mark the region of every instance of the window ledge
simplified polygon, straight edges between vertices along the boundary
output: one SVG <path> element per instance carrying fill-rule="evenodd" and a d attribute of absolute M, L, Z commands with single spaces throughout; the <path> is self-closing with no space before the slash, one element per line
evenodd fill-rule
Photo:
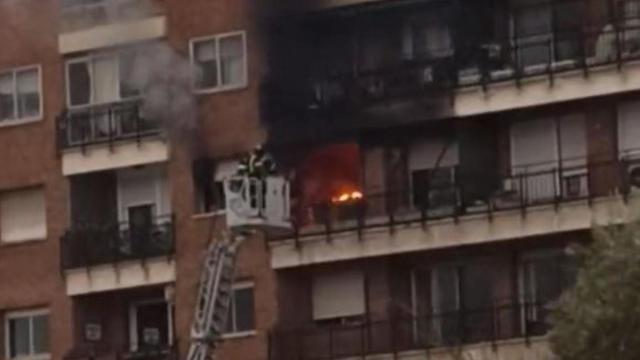
<path fill-rule="evenodd" d="M 207 88 L 197 89 L 199 88 L 194 88 L 193 92 L 197 95 L 209 95 L 218 93 L 236 91 L 243 90 L 248 88 L 248 82 L 243 82 L 243 83 L 236 85 L 223 86 L 219 87 Z"/>
<path fill-rule="evenodd" d="M 16 119 L 4 120 L 0 120 L 0 128 L 5 127 L 9 127 L 23 125 L 39 122 L 43 120 L 43 116 L 40 116 L 36 117 L 28 118 Z"/>
<path fill-rule="evenodd" d="M 22 240 L 8 241 L 6 241 L 0 240 L 0 249 L 2 248 L 6 248 L 20 246 L 26 245 L 25 246 L 44 242 L 48 239 L 45 237 L 41 238 L 34 238 Z"/>
<path fill-rule="evenodd" d="M 216 210 L 211 212 L 192 214 L 191 218 L 195 220 L 203 219 L 207 219 L 220 216 L 226 215 L 226 210 Z"/>
<path fill-rule="evenodd" d="M 14 360 L 49 360 L 51 359 L 51 355 L 47 354 L 42 354 L 44 355 L 35 355 L 19 356 L 11 359 Z"/>
<path fill-rule="evenodd" d="M 251 331 L 247 331 L 228 333 L 224 334 L 220 337 L 223 339 L 235 339 L 251 337 L 258 335 L 256 330 L 249 330 Z"/>

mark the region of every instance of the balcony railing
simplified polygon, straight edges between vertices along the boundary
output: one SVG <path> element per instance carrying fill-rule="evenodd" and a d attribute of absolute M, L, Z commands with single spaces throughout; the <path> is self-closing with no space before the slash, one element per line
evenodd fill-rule
<path fill-rule="evenodd" d="M 98 344 L 100 343 L 91 344 L 87 343 L 82 345 L 77 346 L 64 356 L 64 360 L 92 360 L 96 359 L 107 360 L 178 360 L 178 356 L 177 347 L 168 345 L 155 347 L 142 350 L 132 351 L 128 349 L 115 348 L 106 344 Z"/>
<path fill-rule="evenodd" d="M 61 265 L 63 270 L 74 268 L 86 267 L 129 260 L 143 259 L 164 256 L 171 256 L 174 252 L 174 236 L 172 216 L 162 216 L 154 219 L 153 225 L 145 226 L 135 226 L 128 223 L 98 224 L 74 224 L 61 239 Z"/>
<path fill-rule="evenodd" d="M 640 160 L 619 160 L 587 164 L 586 158 L 581 160 L 584 165 L 560 168 L 557 164 L 541 164 L 513 169 L 513 173 L 505 176 L 481 174 L 460 174 L 456 171 L 455 181 L 447 184 L 421 184 L 419 189 L 408 189 L 369 194 L 365 193 L 362 199 L 349 202 L 294 206 L 292 212 L 295 217 L 293 232 L 272 239 L 273 241 L 323 236 L 330 240 L 333 234 L 356 232 L 361 237 L 364 230 L 383 227 L 392 229 L 396 226 L 414 223 L 426 224 L 432 220 L 451 218 L 455 220 L 465 215 L 484 214 L 490 220 L 495 212 L 516 210 L 525 215 L 528 208 L 543 205 L 554 205 L 581 200 L 591 202 L 594 198 L 617 193 L 628 196 L 633 189 L 640 189 Z"/>
<path fill-rule="evenodd" d="M 160 14 L 161 12 L 153 3 L 151 0 L 63 0 L 60 7 L 61 31 L 64 32 L 74 31 L 96 26 L 105 25 L 114 22 L 124 22 Z"/>
<path fill-rule="evenodd" d="M 344 358 L 364 358 L 369 355 L 384 354 L 397 354 L 406 351 L 429 351 L 435 348 L 460 346 L 465 344 L 489 342 L 495 345 L 497 341 L 518 338 L 525 338 L 545 335 L 550 328 L 549 316 L 551 309 L 548 304 L 509 301 L 496 304 L 490 308 L 461 310 L 434 315 L 416 316 L 397 316 L 381 321 L 362 321 L 347 325 L 314 326 L 302 328 L 275 330 L 270 334 L 270 360 L 330 360 Z"/>
<path fill-rule="evenodd" d="M 429 49 L 428 53 L 407 55 L 398 53 L 397 58 L 407 59 L 371 69 L 344 73 L 336 72 L 330 64 L 315 64 L 315 68 L 326 69 L 324 73 L 316 73 L 306 80 L 309 96 L 301 97 L 310 103 L 305 106 L 312 111 L 342 107 L 352 108 L 391 98 L 417 95 L 425 91 L 439 91 L 446 96 L 450 90 L 461 87 L 480 86 L 484 88 L 492 83 L 515 80 L 519 86 L 522 79 L 546 76 L 552 85 L 559 73 L 580 70 L 586 77 L 593 68 L 615 64 L 619 69 L 624 63 L 640 59 L 640 11 L 631 12 L 615 11 L 590 24 L 588 19 L 577 19 L 571 24 L 556 24 L 548 29 L 523 29 L 520 33 L 478 42 L 456 43 L 452 41 L 441 41 L 448 47 L 437 49 Z M 511 14 L 511 27 L 518 28 L 518 22 L 524 10 L 534 13 L 555 13 L 554 7 L 575 6 L 580 9 L 576 15 L 589 9 L 590 0 L 554 0 L 514 10 Z M 633 7 L 640 7 L 640 0 L 625 0 L 618 3 Z M 462 35 L 470 30 L 449 28 L 449 34 L 461 30 Z M 356 63 L 347 68 L 360 68 Z M 324 61 L 320 58 L 311 61 Z"/>
<path fill-rule="evenodd" d="M 162 134 L 163 128 L 157 120 L 145 118 L 139 101 L 126 101 L 67 110 L 58 119 L 58 149 L 79 148 L 84 148 L 89 145 L 106 144 L 113 146 L 115 142 L 126 140 L 139 141 L 143 138 Z"/>

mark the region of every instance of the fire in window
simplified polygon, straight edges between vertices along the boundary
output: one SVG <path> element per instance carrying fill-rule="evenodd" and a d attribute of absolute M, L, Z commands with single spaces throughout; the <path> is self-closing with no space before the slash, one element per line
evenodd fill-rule
<path fill-rule="evenodd" d="M 303 224 L 314 223 L 321 223 L 333 219 L 353 216 L 356 209 L 364 200 L 361 183 L 361 156 L 359 146 L 354 143 L 344 143 L 342 144 L 335 144 L 311 151 L 302 162 L 298 169 L 298 218 Z"/>

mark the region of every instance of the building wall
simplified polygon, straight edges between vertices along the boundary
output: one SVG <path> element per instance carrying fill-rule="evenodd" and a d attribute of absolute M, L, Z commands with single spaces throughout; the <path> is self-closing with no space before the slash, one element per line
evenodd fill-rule
<path fill-rule="evenodd" d="M 67 191 L 68 186 L 60 171 L 60 163 L 56 153 L 55 134 L 55 116 L 60 113 L 62 102 L 62 66 L 57 50 L 57 40 L 56 1 L 27 0 L 23 1 L 3 1 L 0 5 L 0 72 L 16 67 L 37 64 L 41 66 L 43 114 L 42 120 L 27 124 L 12 126 L 0 125 L 0 143 L 3 149 L 0 153 L 0 192 L 35 185 L 44 185 L 46 202 L 47 238 L 42 240 L 8 245 L 0 244 L 0 313 L 46 307 L 50 310 L 51 353 L 53 358 L 59 359 L 71 343 L 70 299 L 66 298 L 59 268 L 59 238 L 65 229 L 68 221 Z M 0 315 L 0 344 L 4 343 L 4 320 Z M 0 346 L 0 358 L 4 357 L 5 346 Z"/>
<path fill-rule="evenodd" d="M 189 39 L 237 31 L 246 31 L 248 82 L 246 87 L 235 90 L 197 95 L 198 111 L 198 129 L 190 135 L 174 134 L 172 153 L 169 168 L 173 209 L 176 215 L 177 261 L 176 302 L 176 329 L 181 355 L 185 356 L 188 349 L 188 337 L 195 306 L 199 278 L 207 244 L 212 239 L 219 241 L 224 233 L 224 215 L 195 214 L 195 191 L 191 175 L 192 160 L 203 156 L 219 159 L 243 155 L 266 138 L 260 123 L 259 90 L 266 72 L 262 63 L 263 55 L 264 31 L 260 28 L 263 2 L 230 0 L 216 1 L 200 0 L 190 1 L 188 6 L 181 0 L 167 0 L 165 4 L 168 16 L 168 41 L 181 55 L 189 56 Z M 222 358 L 255 360 L 267 358 L 267 330 L 275 323 L 277 315 L 275 289 L 275 279 L 268 262 L 267 248 L 262 237 L 248 239 L 242 246 L 237 260 L 236 279 L 254 281 L 256 335 L 239 338 L 227 339 L 218 354 Z"/>

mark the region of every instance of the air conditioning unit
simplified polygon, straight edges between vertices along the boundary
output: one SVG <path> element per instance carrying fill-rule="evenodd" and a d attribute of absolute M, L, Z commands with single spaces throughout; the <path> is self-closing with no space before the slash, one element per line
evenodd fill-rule
<path fill-rule="evenodd" d="M 588 177 L 586 172 L 580 172 L 574 173 L 563 174 L 562 179 L 562 194 L 565 199 L 570 199 L 575 198 L 586 197 L 588 194 Z"/>

